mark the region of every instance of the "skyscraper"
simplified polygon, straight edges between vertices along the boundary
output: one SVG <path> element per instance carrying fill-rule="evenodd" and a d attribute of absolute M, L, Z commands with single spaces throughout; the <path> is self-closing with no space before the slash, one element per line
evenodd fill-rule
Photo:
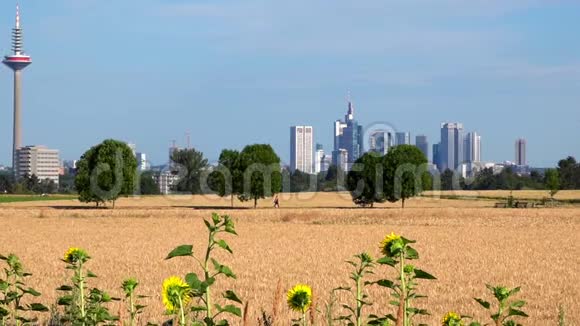
<path fill-rule="evenodd" d="M 431 159 L 429 155 L 429 145 L 428 141 L 427 136 L 423 135 L 420 135 L 416 136 L 415 144 L 423 153 L 429 162 L 430 158 Z"/>
<path fill-rule="evenodd" d="M 411 136 L 409 132 L 397 132 L 395 135 L 395 144 L 396 146 L 403 145 L 410 145 L 411 143 Z"/>
<path fill-rule="evenodd" d="M 341 162 L 344 158 L 344 154 L 340 151 L 342 149 L 346 150 L 348 154 L 347 161 L 345 166 L 348 167 L 350 163 L 354 162 L 363 154 L 363 132 L 362 128 L 354 118 L 354 107 L 349 98 L 348 105 L 348 110 L 344 121 L 338 120 L 334 122 L 334 139 L 333 162 L 335 165 L 339 166 Z"/>
<path fill-rule="evenodd" d="M 150 169 L 150 163 L 147 159 L 147 157 L 146 153 L 138 152 L 134 155 L 136 156 L 137 164 L 137 170 L 141 172 L 146 171 Z"/>
<path fill-rule="evenodd" d="M 16 164 L 17 156 L 17 150 L 22 147 L 21 116 L 21 73 L 26 67 L 32 63 L 31 57 L 25 54 L 23 50 L 22 34 L 22 30 L 20 22 L 20 14 L 19 7 L 17 4 L 16 11 L 16 18 L 15 27 L 12 32 L 12 46 L 13 54 L 5 56 L 3 63 L 14 71 L 14 100 L 13 133 L 13 148 L 12 157 L 14 173 L 18 178 L 18 164 Z"/>
<path fill-rule="evenodd" d="M 476 132 L 470 132 L 465 135 L 464 140 L 464 163 L 477 163 L 481 162 L 481 136 Z"/>
<path fill-rule="evenodd" d="M 526 139 L 522 138 L 516 140 L 515 147 L 515 161 L 516 165 L 521 166 L 525 166 L 527 165 L 527 161 L 526 152 L 527 143 Z"/>
<path fill-rule="evenodd" d="M 439 162 L 438 166 L 440 171 L 442 172 L 448 169 L 452 170 L 456 170 L 459 165 L 464 161 L 464 153 L 463 149 L 464 145 L 464 136 L 463 125 L 460 123 L 441 123 L 441 141 L 439 149 Z"/>
<path fill-rule="evenodd" d="M 373 132 L 372 132 L 369 138 L 369 151 L 375 152 L 380 154 L 385 155 L 393 145 L 394 141 L 392 133 L 387 131 L 378 130 Z"/>
<path fill-rule="evenodd" d="M 324 147 L 320 144 L 316 144 L 316 152 L 314 152 L 314 173 L 318 174 L 319 173 L 323 171 L 324 171 L 324 159 L 326 155 L 324 153 Z"/>
<path fill-rule="evenodd" d="M 313 126 L 292 126 L 290 130 L 291 162 L 290 167 L 291 171 L 299 170 L 304 173 L 313 174 Z"/>
<path fill-rule="evenodd" d="M 432 149 L 432 163 L 440 170 L 441 170 L 440 165 L 440 143 L 435 143 L 437 144 L 433 144 Z"/>

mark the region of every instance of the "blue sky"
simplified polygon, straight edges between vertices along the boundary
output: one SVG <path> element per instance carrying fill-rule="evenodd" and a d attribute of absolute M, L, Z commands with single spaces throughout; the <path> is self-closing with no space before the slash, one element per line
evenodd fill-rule
<path fill-rule="evenodd" d="M 364 126 L 383 120 L 414 135 L 427 134 L 430 142 L 439 141 L 439 124 L 444 121 L 462 121 L 467 129 L 482 134 L 483 161 L 514 160 L 514 141 L 518 137 L 528 138 L 528 159 L 533 166 L 553 166 L 558 159 L 568 155 L 580 156 L 580 3 L 575 1 L 489 0 L 297 0 L 289 1 L 267 0 L 21 0 L 25 47 L 35 62 L 24 72 L 24 143 L 41 144 L 60 149 L 62 159 L 74 159 L 106 137 L 135 142 L 139 150 L 149 154 L 154 164 L 167 161 L 167 147 L 173 139 L 184 146 L 186 130 L 191 132 L 192 145 L 214 160 L 223 148 L 239 148 L 254 142 L 271 143 L 285 162 L 289 157 L 289 125 L 306 124 L 315 126 L 316 140 L 329 149 L 332 143 L 332 122 L 346 113 L 345 97 L 350 89 L 356 109 L 356 117 Z M 0 164 L 10 162 L 12 107 L 12 75 L 4 66 L 0 71 Z M 13 1 L 0 2 L 0 52 L 7 53 L 10 48 L 10 30 L 15 22 Z"/>

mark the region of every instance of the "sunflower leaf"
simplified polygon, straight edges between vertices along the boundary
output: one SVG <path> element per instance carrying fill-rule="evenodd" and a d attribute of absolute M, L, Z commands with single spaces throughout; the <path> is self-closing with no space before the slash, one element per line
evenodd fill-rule
<path fill-rule="evenodd" d="M 216 304 L 215 306 L 218 311 L 221 312 L 226 312 L 234 315 L 240 317 L 242 316 L 242 312 L 240 308 L 233 305 L 227 305 L 224 307 L 219 306 L 221 305 Z"/>
<path fill-rule="evenodd" d="M 241 304 L 242 304 L 242 300 L 237 296 L 235 292 L 231 290 L 227 290 L 223 295 L 224 298 L 229 300 L 237 302 Z"/>
<path fill-rule="evenodd" d="M 45 306 L 39 303 L 33 303 L 29 305 L 29 309 L 32 311 L 41 312 L 46 312 L 50 310 Z"/>
<path fill-rule="evenodd" d="M 169 253 L 165 260 L 168 260 L 176 257 L 189 256 L 193 256 L 193 246 L 191 245 L 182 245 L 177 247 Z"/>
<path fill-rule="evenodd" d="M 414 272 L 414 278 L 419 279 L 436 280 L 436 277 L 435 277 L 429 273 L 426 272 L 420 269 L 415 269 Z"/>
<path fill-rule="evenodd" d="M 229 246 L 225 240 L 219 240 L 216 242 L 218 245 L 218 246 L 232 254 L 233 254 L 233 252 L 231 248 Z"/>

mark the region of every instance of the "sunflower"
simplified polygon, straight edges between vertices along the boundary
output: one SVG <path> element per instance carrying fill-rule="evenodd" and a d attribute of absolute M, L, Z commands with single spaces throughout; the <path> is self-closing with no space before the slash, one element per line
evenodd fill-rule
<path fill-rule="evenodd" d="M 461 317 L 457 314 L 453 312 L 448 312 L 442 319 L 442 326 L 462 326 Z"/>
<path fill-rule="evenodd" d="M 173 313 L 177 312 L 187 304 L 190 300 L 190 293 L 191 295 L 190 287 L 180 278 L 176 276 L 172 276 L 164 280 L 162 287 L 162 299 L 165 306 L 168 312 Z"/>
<path fill-rule="evenodd" d="M 74 247 L 70 247 L 67 251 L 64 256 L 64 261 L 70 264 L 74 264 L 78 262 L 82 262 L 83 263 L 87 261 L 89 257 L 87 253 L 82 249 Z"/>
<path fill-rule="evenodd" d="M 393 245 L 397 244 L 397 247 L 401 246 L 401 249 L 403 245 L 401 236 L 396 234 L 393 231 L 391 234 L 386 236 L 381 242 L 380 245 L 380 249 L 383 254 L 389 257 L 393 256 L 393 251 L 392 249 Z"/>
<path fill-rule="evenodd" d="M 302 284 L 298 284 L 288 291 L 287 296 L 287 301 L 289 308 L 295 311 L 299 312 L 304 313 L 308 310 L 312 303 L 312 289 L 307 285 Z"/>

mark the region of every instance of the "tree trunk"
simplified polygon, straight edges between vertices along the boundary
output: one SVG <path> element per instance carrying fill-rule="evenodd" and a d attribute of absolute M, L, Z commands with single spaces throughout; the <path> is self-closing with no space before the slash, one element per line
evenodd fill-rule
<path fill-rule="evenodd" d="M 232 192 L 231 197 L 231 208 L 234 208 L 234 195 Z"/>
<path fill-rule="evenodd" d="M 112 205 L 113 203 L 112 209 L 115 209 L 115 205 L 116 201 L 114 199 L 113 201 Z"/>
<path fill-rule="evenodd" d="M 402 207 L 404 210 L 405 206 L 405 199 L 403 196 L 402 201 Z"/>
<path fill-rule="evenodd" d="M 258 208 L 257 207 L 257 198 L 254 198 L 254 209 Z"/>

